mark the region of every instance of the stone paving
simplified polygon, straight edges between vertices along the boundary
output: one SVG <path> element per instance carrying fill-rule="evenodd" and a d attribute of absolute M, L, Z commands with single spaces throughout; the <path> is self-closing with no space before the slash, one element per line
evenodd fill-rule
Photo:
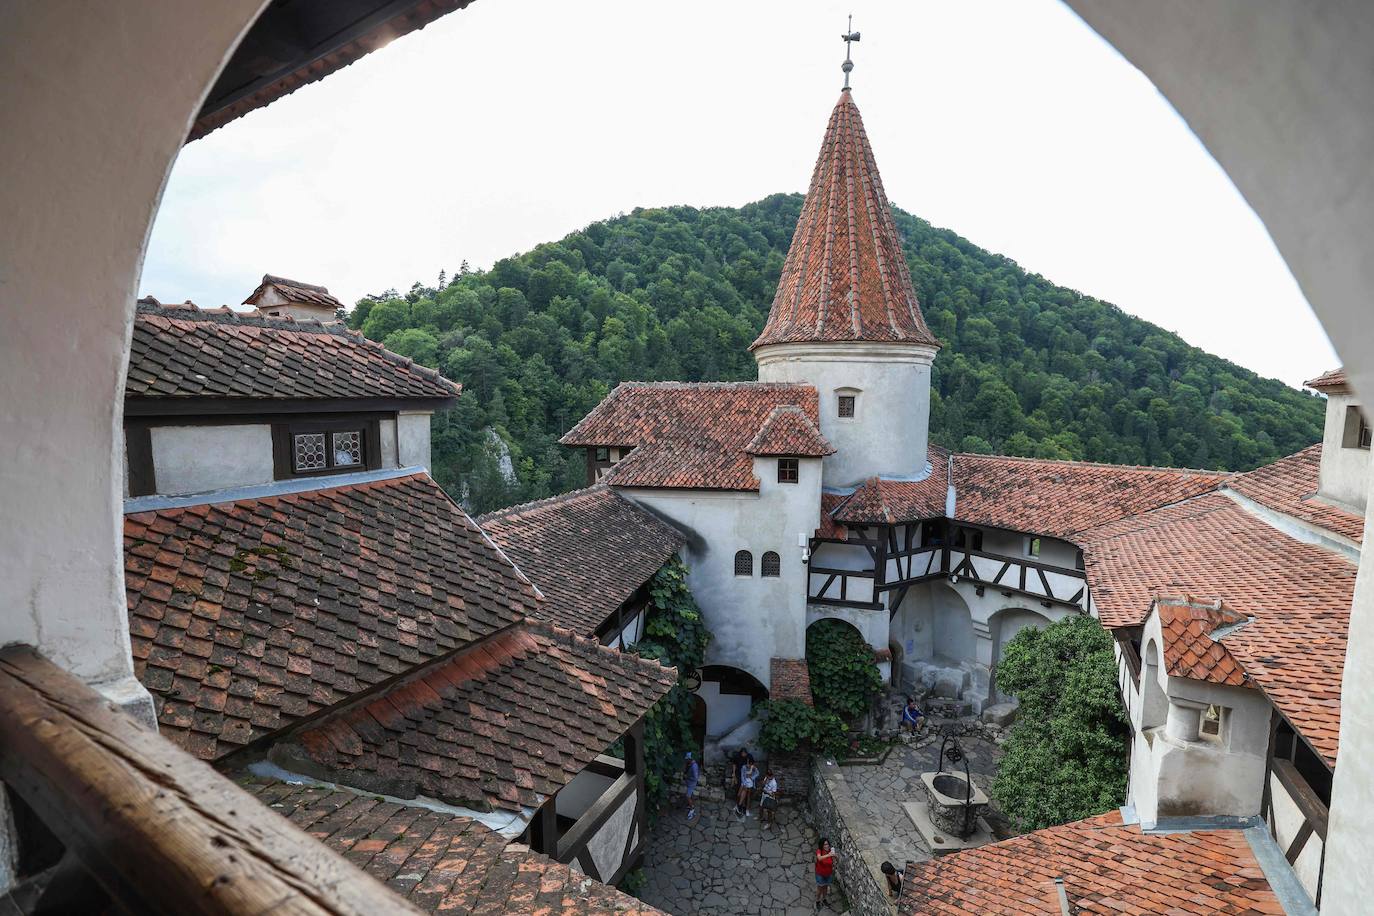
<path fill-rule="evenodd" d="M 902 869 L 908 861 L 924 861 L 932 855 L 902 807 L 901 802 L 924 800 L 919 778 L 921 773 L 935 770 L 941 739 L 932 729 L 911 744 L 897 744 L 881 765 L 823 766 L 823 772 L 849 829 L 861 849 L 877 864 L 887 860 Z M 971 774 L 976 785 L 988 792 L 1003 751 L 994 742 L 977 736 L 965 736 L 958 739 L 968 757 Z M 1000 819 L 993 812 L 988 820 L 995 833 L 1005 835 Z"/>
<path fill-rule="evenodd" d="M 638 894 L 646 902 L 677 916 L 700 913 L 709 916 L 738 916 L 742 914 L 782 914 L 786 916 L 811 916 L 814 912 L 813 854 L 816 835 L 805 819 L 805 801 L 781 806 L 776 827 L 763 830 L 754 807 L 748 819 L 739 822 L 725 800 L 698 800 L 698 816 L 689 824 L 681 808 L 663 813 L 650 835 L 643 865 L 647 881 Z M 831 890 L 832 908 L 821 912 L 842 912 L 847 908 L 837 889 Z"/>

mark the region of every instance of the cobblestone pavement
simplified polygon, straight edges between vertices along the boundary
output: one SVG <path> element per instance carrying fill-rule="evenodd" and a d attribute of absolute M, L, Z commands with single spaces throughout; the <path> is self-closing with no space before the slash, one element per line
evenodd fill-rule
<path fill-rule="evenodd" d="M 691 914 L 718 916 L 745 914 L 782 914 L 786 916 L 811 916 L 814 912 L 813 829 L 805 820 L 805 804 L 784 805 L 779 811 L 777 827 L 762 830 L 755 807 L 744 822 L 737 820 L 725 800 L 699 800 L 697 817 L 688 824 L 683 810 L 673 810 L 660 817 L 649 838 L 644 864 L 647 882 L 638 895 L 647 902 L 676 916 Z M 832 890 L 832 908 L 821 913 L 843 911 L 846 907 L 837 890 Z"/>
<path fill-rule="evenodd" d="M 932 729 L 910 745 L 900 744 L 893 748 L 883 764 L 824 767 L 825 776 L 838 803 L 842 805 L 845 822 L 861 848 L 871 853 L 876 862 L 891 861 L 901 870 L 907 861 L 924 861 L 932 855 L 902 807 L 902 802 L 923 800 L 920 773 L 935 770 L 941 739 Z M 987 792 L 1002 754 L 996 743 L 979 737 L 965 736 L 958 739 L 966 754 L 975 784 Z M 995 832 L 1000 832 L 995 814 L 989 819 Z"/>

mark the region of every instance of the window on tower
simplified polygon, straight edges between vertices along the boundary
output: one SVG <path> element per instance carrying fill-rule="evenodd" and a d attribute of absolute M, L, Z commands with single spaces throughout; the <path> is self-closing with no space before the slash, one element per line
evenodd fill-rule
<path fill-rule="evenodd" d="M 795 484 L 799 482 L 799 459 L 795 458 L 780 458 L 778 461 L 778 482 Z"/>
<path fill-rule="evenodd" d="M 753 560 L 751 552 L 747 550 L 740 550 L 735 554 L 734 561 L 734 574 L 737 576 L 752 576 L 753 572 Z"/>
<path fill-rule="evenodd" d="M 855 415 L 855 395 L 850 395 L 842 394 L 838 396 L 837 415 L 841 418 L 853 418 Z"/>
<path fill-rule="evenodd" d="M 771 551 L 764 553 L 761 559 L 761 577 L 780 577 L 780 557 L 778 553 Z"/>

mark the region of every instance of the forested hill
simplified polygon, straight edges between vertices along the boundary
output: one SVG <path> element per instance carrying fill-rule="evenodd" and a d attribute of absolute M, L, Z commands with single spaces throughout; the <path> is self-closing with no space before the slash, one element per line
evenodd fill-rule
<path fill-rule="evenodd" d="M 362 299 L 348 318 L 367 335 L 463 383 L 466 392 L 456 407 L 435 419 L 434 469 L 439 482 L 478 512 L 582 486 L 585 460 L 556 441 L 620 380 L 730 380 L 756 377 L 748 347 L 763 325 L 803 198 L 792 193 L 739 208 L 644 208 L 587 228 L 476 273 L 465 269 L 433 286 Z M 945 230 L 896 209 L 924 315 L 943 346 L 934 366 L 931 421 L 933 441 L 958 450 L 1126 463 L 1246 470 L 1311 444 L 1321 436 L 1323 401 L 1188 345 L 1175 335 L 1099 300 L 1058 286 Z"/>

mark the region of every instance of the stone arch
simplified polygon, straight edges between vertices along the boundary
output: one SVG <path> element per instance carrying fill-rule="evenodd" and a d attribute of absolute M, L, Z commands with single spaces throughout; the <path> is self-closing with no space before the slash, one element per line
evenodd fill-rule
<path fill-rule="evenodd" d="M 708 741 L 721 738 L 748 721 L 753 706 L 768 698 L 769 692 L 761 681 L 744 669 L 728 665 L 713 664 L 701 667 L 702 682 L 695 695 L 705 704 L 704 738 Z"/>
<path fill-rule="evenodd" d="M 1002 657 L 1005 646 L 1021 631 L 1029 627 L 1043 628 L 1053 622 L 1043 614 L 1021 607 L 1012 607 L 999 610 L 990 617 L 988 623 L 992 644 L 992 651 L 989 694 L 993 701 L 1009 698 L 998 691 L 996 681 L 996 668 Z"/>
<path fill-rule="evenodd" d="M 976 641 L 971 610 L 963 597 L 954 589 L 942 583 L 931 589 L 932 612 L 931 617 L 931 652 L 933 658 L 959 662 L 976 660 Z"/>

